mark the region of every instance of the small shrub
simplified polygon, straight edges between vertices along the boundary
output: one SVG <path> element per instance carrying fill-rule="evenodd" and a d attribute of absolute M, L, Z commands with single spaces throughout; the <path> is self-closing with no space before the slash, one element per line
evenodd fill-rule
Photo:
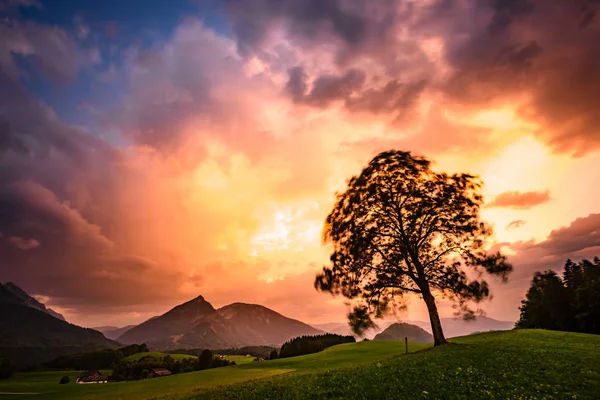
<path fill-rule="evenodd" d="M 66 384 L 70 382 L 70 380 L 69 376 L 66 376 L 66 375 L 62 377 L 61 378 L 59 382 L 59 384 Z"/>
<path fill-rule="evenodd" d="M 15 371 L 15 366 L 10 359 L 6 358 L 0 358 L 0 379 L 7 379 L 11 377 Z"/>

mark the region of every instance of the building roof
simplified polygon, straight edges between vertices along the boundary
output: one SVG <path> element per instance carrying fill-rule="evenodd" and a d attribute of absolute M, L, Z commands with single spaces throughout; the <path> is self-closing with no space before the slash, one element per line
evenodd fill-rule
<path fill-rule="evenodd" d="M 172 374 L 172 372 L 170 370 L 162 368 L 156 368 L 149 371 L 159 376 L 163 376 Z"/>
<path fill-rule="evenodd" d="M 109 377 L 108 376 L 101 373 L 100 371 L 96 370 L 88 370 L 83 373 L 79 376 L 77 380 L 81 382 L 88 382 L 107 381 Z"/>

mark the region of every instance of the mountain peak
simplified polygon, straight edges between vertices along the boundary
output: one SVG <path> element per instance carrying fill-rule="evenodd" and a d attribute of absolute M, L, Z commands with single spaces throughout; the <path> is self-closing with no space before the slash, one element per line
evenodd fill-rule
<path fill-rule="evenodd" d="M 286 317 L 262 305 L 242 303 L 234 303 L 215 310 L 210 303 L 205 300 L 203 296 L 199 296 L 176 307 L 159 317 L 145 322 L 131 329 L 116 340 L 125 344 L 143 342 L 156 349 L 197 348 L 216 348 L 239 347 L 254 345 L 280 345 L 290 339 L 298 336 L 318 334 L 322 332 L 299 321 Z"/>

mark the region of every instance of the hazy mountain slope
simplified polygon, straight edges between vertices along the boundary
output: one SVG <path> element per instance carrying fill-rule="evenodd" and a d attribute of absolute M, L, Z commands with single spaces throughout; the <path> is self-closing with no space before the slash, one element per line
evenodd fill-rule
<path fill-rule="evenodd" d="M 385 321 L 375 320 L 377 327 L 369 329 L 364 332 L 362 336 L 355 335 L 347 322 L 328 323 L 320 324 L 311 324 L 311 326 L 324 332 L 342 335 L 351 335 L 357 338 L 366 338 L 371 339 L 377 334 L 381 332 L 389 326 L 396 322 L 394 321 Z"/>
<path fill-rule="evenodd" d="M 427 343 L 433 343 L 433 336 L 420 327 L 418 326 L 406 323 L 394 323 L 387 328 L 382 332 L 378 334 L 374 337 L 374 340 L 403 340 L 406 336 L 410 342 Z"/>
<path fill-rule="evenodd" d="M 137 325 L 127 325 L 129 326 L 121 327 L 121 328 L 113 326 L 105 326 L 93 327 L 92 329 L 102 332 L 105 337 L 109 339 L 115 340 L 116 339 Z"/>
<path fill-rule="evenodd" d="M 502 321 L 483 316 L 480 316 L 471 320 L 466 320 L 462 317 L 448 318 L 442 318 L 441 322 L 444 333 L 447 338 L 468 335 L 477 332 L 482 332 L 496 330 L 510 330 L 514 328 L 514 322 L 508 321 Z M 418 326 L 431 333 L 431 326 L 429 321 L 405 321 Z"/>
<path fill-rule="evenodd" d="M 494 330 L 510 330 L 514 328 L 514 322 L 497 320 L 484 316 L 480 316 L 473 320 L 465 320 L 461 317 L 449 318 L 442 318 L 441 321 L 445 336 L 448 337 L 465 336 L 477 332 L 482 332 Z M 345 335 L 354 335 L 346 322 L 337 323 L 311 324 L 314 328 L 322 330 L 329 333 L 333 333 Z M 375 320 L 375 322 L 379 327 L 367 330 L 363 336 L 370 339 L 374 338 L 376 334 L 379 333 L 397 321 Z M 431 334 L 431 326 L 429 321 L 409 320 L 399 321 L 418 326 Z"/>
<path fill-rule="evenodd" d="M 200 295 L 199 297 L 176 307 L 163 315 L 147 321 L 131 329 L 116 339 L 122 343 L 146 343 L 149 347 L 157 349 L 194 348 L 219 348 L 238 347 L 254 345 L 279 345 L 296 336 L 318 334 L 322 332 L 302 322 L 288 318 L 268 308 L 258 305 L 235 303 L 216 310 Z"/>
<path fill-rule="evenodd" d="M 17 364 L 24 366 L 46 362 L 59 355 L 64 354 L 117 347 L 116 343 L 105 338 L 100 332 L 87 328 L 83 328 L 58 319 L 46 313 L 34 308 L 12 302 L 0 302 L 0 357 L 9 357 Z"/>
<path fill-rule="evenodd" d="M 9 302 L 15 302 L 41 311 L 66 322 L 65 317 L 48 307 L 38 301 L 12 282 L 9 282 L 5 284 L 0 283 L 0 301 Z"/>

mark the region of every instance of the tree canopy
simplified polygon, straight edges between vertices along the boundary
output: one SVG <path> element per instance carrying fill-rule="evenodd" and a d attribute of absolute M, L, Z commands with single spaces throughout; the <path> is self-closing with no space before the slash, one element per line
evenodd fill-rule
<path fill-rule="evenodd" d="M 323 242 L 332 246 L 331 265 L 315 278 L 316 289 L 342 295 L 357 302 L 348 319 L 357 334 L 374 325 L 372 317 L 381 318 L 391 305 L 404 307 L 403 294 L 412 293 L 420 295 L 427 305 L 436 346 L 445 342 L 433 291 L 453 300 L 462 311 L 473 312 L 468 306 L 469 302 L 480 302 L 490 295 L 488 284 L 482 277 L 484 272 L 501 277 L 504 282 L 512 267 L 500 253 L 488 253 L 488 240 L 492 234 L 492 228 L 481 220 L 479 211 L 484 199 L 480 193 L 481 181 L 473 175 L 437 173 L 431 170 L 429 161 L 406 152 L 393 150 L 381 153 L 371 160 L 361 174 L 350 179 L 345 192 L 337 194 L 334 206 L 324 223 Z"/>
<path fill-rule="evenodd" d="M 593 262 L 585 259 L 577 263 L 567 259 L 562 279 L 556 272 L 550 270 L 536 273 L 520 309 L 521 313 L 520 318 L 516 325 L 517 328 L 537 328 L 600 334 L 600 259 L 596 257 Z"/>

